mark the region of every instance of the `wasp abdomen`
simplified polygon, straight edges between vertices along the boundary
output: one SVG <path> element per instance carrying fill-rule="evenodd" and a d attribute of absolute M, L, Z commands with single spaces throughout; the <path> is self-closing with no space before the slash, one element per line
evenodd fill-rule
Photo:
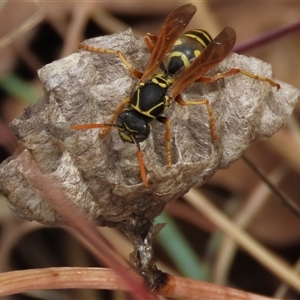
<path fill-rule="evenodd" d="M 200 55 L 203 50 L 209 45 L 212 40 L 210 36 L 206 31 L 202 30 L 193 30 L 187 32 L 177 39 L 173 47 L 168 56 L 168 62 L 166 70 L 168 77 L 173 75 L 182 68 L 187 68 L 195 58 Z"/>

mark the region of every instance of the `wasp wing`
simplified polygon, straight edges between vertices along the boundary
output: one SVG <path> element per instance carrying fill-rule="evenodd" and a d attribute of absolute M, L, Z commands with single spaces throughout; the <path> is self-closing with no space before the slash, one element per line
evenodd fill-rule
<path fill-rule="evenodd" d="M 173 99 L 174 99 L 184 90 L 193 83 L 202 77 L 205 73 L 211 69 L 225 58 L 231 51 L 235 43 L 236 39 L 236 35 L 234 29 L 226 27 L 203 51 L 192 63 L 189 67 L 183 70 L 178 76 L 168 91 L 168 95 Z"/>
<path fill-rule="evenodd" d="M 156 43 L 151 54 L 149 61 L 145 70 L 141 78 L 141 81 L 146 81 L 150 79 L 154 73 L 160 66 L 168 52 L 170 51 L 176 40 L 183 32 L 189 22 L 195 13 L 197 8 L 192 4 L 188 4 L 179 7 L 170 13 L 166 19 L 163 24 Z"/>

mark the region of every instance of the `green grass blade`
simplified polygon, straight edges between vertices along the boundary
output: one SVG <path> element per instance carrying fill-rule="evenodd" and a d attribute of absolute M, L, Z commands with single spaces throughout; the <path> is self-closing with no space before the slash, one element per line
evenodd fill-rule
<path fill-rule="evenodd" d="M 191 278 L 202 280 L 207 280 L 208 275 L 208 271 L 205 265 L 200 261 L 198 257 L 180 231 L 171 217 L 164 213 L 155 219 L 155 224 L 162 223 L 166 223 L 166 225 L 159 233 L 157 237 L 164 248 L 168 253 L 176 266 L 184 276 Z"/>
<path fill-rule="evenodd" d="M 0 77 L 0 85 L 3 90 L 13 97 L 18 99 L 28 104 L 35 103 L 41 95 L 40 94 L 37 90 L 33 88 L 30 84 L 16 76 L 16 75 L 10 73 L 4 76 Z"/>

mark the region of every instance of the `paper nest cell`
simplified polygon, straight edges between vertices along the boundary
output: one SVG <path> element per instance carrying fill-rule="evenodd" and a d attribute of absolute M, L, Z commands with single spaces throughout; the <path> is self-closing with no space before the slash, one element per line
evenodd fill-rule
<path fill-rule="evenodd" d="M 108 122 L 119 103 L 133 92 L 138 80 L 131 75 L 116 55 L 91 53 L 83 50 L 45 66 L 39 72 L 39 76 L 44 85 L 44 96 L 35 104 L 26 109 L 22 115 L 14 120 L 11 126 L 22 148 L 19 154 L 4 161 L 0 168 L 0 190 L 7 198 L 8 204 L 20 219 L 34 220 L 48 224 L 62 224 L 61 218 L 28 182 L 20 167 L 20 160 L 30 156 L 43 171 L 48 174 L 86 215 L 100 225 L 118 227 L 118 223 L 126 221 L 138 223 L 147 220 L 151 222 L 162 210 L 166 203 L 175 200 L 187 192 L 192 186 L 204 184 L 219 168 L 226 168 L 242 155 L 246 149 L 253 141 L 268 138 L 284 125 L 291 114 L 299 96 L 299 92 L 296 88 L 276 80 L 282 86 L 279 91 L 265 82 L 249 78 L 241 74 L 231 76 L 212 83 L 195 83 L 182 93 L 184 100 L 208 99 L 215 115 L 218 138 L 212 142 L 206 105 L 197 105 L 182 107 L 174 102 L 164 116 L 170 117 L 172 128 L 171 134 L 172 168 L 167 170 L 164 137 L 166 126 L 154 120 L 151 124 L 152 132 L 147 140 L 141 144 L 149 183 L 148 189 L 142 184 L 135 145 L 121 142 L 117 130 L 112 130 L 103 138 L 99 136 L 99 130 L 95 129 L 80 131 L 71 130 L 70 126 L 76 124 Z M 149 53 L 141 38 L 135 38 L 130 29 L 117 34 L 87 40 L 85 43 L 98 47 L 121 50 L 137 70 L 144 70 L 149 57 Z M 232 53 L 215 68 L 209 74 L 227 71 L 234 66 L 259 75 L 272 78 L 271 66 L 255 58 L 250 58 Z"/>

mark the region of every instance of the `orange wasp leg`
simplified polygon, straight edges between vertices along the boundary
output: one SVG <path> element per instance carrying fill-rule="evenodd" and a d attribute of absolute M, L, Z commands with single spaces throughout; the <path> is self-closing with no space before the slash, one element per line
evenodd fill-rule
<path fill-rule="evenodd" d="M 112 117 L 109 124 L 114 124 L 117 117 L 129 102 L 130 102 L 131 98 L 130 97 L 126 97 L 128 98 L 123 99 L 121 103 L 119 104 Z M 113 126 L 108 127 L 108 126 L 102 131 L 101 136 L 103 137 L 109 132 L 112 127 Z"/>
<path fill-rule="evenodd" d="M 189 105 L 206 105 L 208 114 L 210 119 L 210 127 L 212 139 L 214 142 L 217 138 L 217 134 L 216 130 L 215 119 L 212 108 L 211 107 L 208 100 L 206 99 L 200 99 L 196 101 L 184 101 L 181 97 L 180 95 L 176 97 L 175 100 L 178 104 L 182 106 Z"/>
<path fill-rule="evenodd" d="M 153 35 L 149 33 L 147 33 L 144 37 L 144 42 L 151 53 L 152 53 L 153 50 L 157 42 L 158 38 L 156 35 Z M 161 62 L 160 67 L 163 71 L 165 68 L 164 64 L 162 63 Z"/>
<path fill-rule="evenodd" d="M 145 163 L 144 165 L 143 155 L 140 149 L 139 142 L 138 144 L 132 136 L 132 139 L 137 148 L 137 151 L 139 164 L 141 176 L 143 183 L 147 188 L 148 186 L 148 182 L 146 172 Z M 70 129 L 77 130 L 83 130 L 95 128 L 109 128 L 113 127 L 114 124 L 80 124 L 78 125 L 74 125 L 70 126 Z"/>
<path fill-rule="evenodd" d="M 263 81 L 268 82 L 271 86 L 276 87 L 277 91 L 278 90 L 280 89 L 280 85 L 277 83 L 266 77 L 262 77 L 251 73 L 247 71 L 236 68 L 233 68 L 228 71 L 223 73 L 219 73 L 211 77 L 203 76 L 197 80 L 200 82 L 204 82 L 208 83 L 209 82 L 213 82 L 221 78 L 222 78 L 236 74 L 240 73 L 244 75 L 254 79 Z"/>
<path fill-rule="evenodd" d="M 104 49 L 87 45 L 82 43 L 80 43 L 78 47 L 80 48 L 78 49 L 83 49 L 90 52 L 101 53 L 111 54 L 115 54 L 118 55 L 121 60 L 128 69 L 130 73 L 134 76 L 138 78 L 141 78 L 143 74 L 134 68 L 133 67 L 128 61 L 125 56 L 121 51 L 117 50 L 108 49 Z"/>
<path fill-rule="evenodd" d="M 83 130 L 97 128 L 102 128 L 111 127 L 111 125 L 109 124 L 78 124 L 70 126 L 70 129 L 77 130 Z"/>
<path fill-rule="evenodd" d="M 171 130 L 171 120 L 166 117 L 158 116 L 157 119 L 158 121 L 165 124 L 166 126 L 165 139 L 166 147 L 167 163 L 166 167 L 171 168 L 172 166 L 171 148 L 170 144 Z"/>
<path fill-rule="evenodd" d="M 106 135 L 110 130 L 112 127 L 116 127 L 114 126 L 114 122 L 119 113 L 123 110 L 126 104 L 130 102 L 130 98 L 128 97 L 129 98 L 125 98 L 119 105 L 113 115 L 111 119 L 110 123 L 106 124 L 98 124 L 94 123 L 90 124 L 78 124 L 70 126 L 70 129 L 77 130 L 83 130 L 95 128 L 104 128 L 101 134 L 102 137 Z"/>
<path fill-rule="evenodd" d="M 144 42 L 149 50 L 151 52 L 152 52 L 155 46 L 158 39 L 159 38 L 155 35 L 153 35 L 149 33 L 147 33 L 144 37 Z"/>
<path fill-rule="evenodd" d="M 144 165 L 143 155 L 140 149 L 140 147 L 139 143 L 137 143 L 133 137 L 132 135 L 132 139 L 137 148 L 137 151 L 139 164 L 141 176 L 143 183 L 146 186 L 144 187 L 148 187 L 148 182 L 146 172 L 145 163 Z"/>

